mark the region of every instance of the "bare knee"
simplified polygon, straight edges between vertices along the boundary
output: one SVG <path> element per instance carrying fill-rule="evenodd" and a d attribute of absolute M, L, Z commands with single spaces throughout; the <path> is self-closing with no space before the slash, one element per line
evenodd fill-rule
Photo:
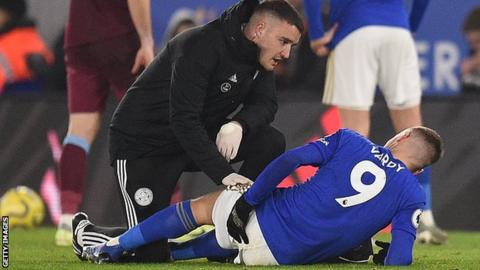
<path fill-rule="evenodd" d="M 191 207 L 193 215 L 197 224 L 202 225 L 213 225 L 212 213 L 214 205 L 218 197 L 222 191 L 217 191 L 200 197 L 195 199 L 191 200 Z"/>
<path fill-rule="evenodd" d="M 91 113 L 71 113 L 69 117 L 69 124 L 68 133 L 82 138 L 86 140 L 90 144 L 92 143 L 97 134 L 100 127 L 101 117 L 99 112 L 93 112 Z"/>
<path fill-rule="evenodd" d="M 368 137 L 369 133 L 370 125 L 370 114 L 369 110 L 360 110 L 343 108 L 339 108 L 340 118 L 342 127 L 351 129 L 367 137 Z"/>
<path fill-rule="evenodd" d="M 422 125 L 422 119 L 421 115 L 420 106 L 415 106 L 403 109 L 390 109 L 390 116 L 392 120 L 393 125 L 396 131 L 399 132 L 407 128 Z"/>

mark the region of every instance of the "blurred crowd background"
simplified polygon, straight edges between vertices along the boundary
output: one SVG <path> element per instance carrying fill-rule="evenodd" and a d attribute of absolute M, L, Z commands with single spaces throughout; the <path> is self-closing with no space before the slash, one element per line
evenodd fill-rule
<path fill-rule="evenodd" d="M 16 5 L 9 1 L 0 1 L 0 196 L 13 186 L 26 185 L 38 191 L 48 207 L 48 224 L 58 222 L 59 208 L 59 195 L 56 183 L 62 139 L 67 131 L 68 119 L 66 96 L 65 66 L 63 57 L 63 32 L 68 13 L 69 0 L 28 0 L 25 7 Z M 437 222 L 446 229 L 471 230 L 480 230 L 480 198 L 476 195 L 480 189 L 480 124 L 476 117 L 480 117 L 480 3 L 476 0 L 451 1 L 447 0 L 434 0 L 429 6 L 419 29 L 415 36 L 421 71 L 423 92 L 422 111 L 426 125 L 437 129 L 446 141 L 446 157 L 435 166 L 432 186 L 433 206 Z M 318 57 L 310 50 L 308 38 L 303 38 L 290 60 L 276 69 L 280 105 L 274 124 L 287 135 L 287 149 L 299 145 L 329 132 L 335 125 L 336 113 L 321 103 L 325 72 L 326 59 Z M 117 205 L 120 214 L 120 202 L 115 187 L 113 172 L 108 163 L 107 126 L 116 103 L 112 99 L 104 117 L 100 135 L 94 143 L 88 162 L 88 183 L 83 207 L 93 219 L 100 223 L 111 224 L 122 222 L 121 215 L 103 215 L 108 211 L 112 212 L 110 205 Z M 152 25 L 154 33 L 156 51 L 161 50 L 166 41 L 183 29 L 212 20 L 235 1 L 231 0 L 182 0 L 172 1 L 152 0 Z M 388 111 L 383 102 L 376 102 L 372 110 L 372 140 L 380 144 L 394 133 L 388 118 Z M 177 196 L 185 198 L 195 197 L 214 188 L 214 184 L 200 173 L 183 174 Z M 308 170 L 300 170 L 286 180 L 294 183 L 308 178 Z M 15 12 L 14 22 L 2 19 L 3 9 Z M 289 0 L 302 13 L 302 0 Z M 20 26 L 29 31 L 15 31 Z M 466 20 L 473 20 L 468 28 Z M 383 98 L 378 94 L 378 101 Z"/>

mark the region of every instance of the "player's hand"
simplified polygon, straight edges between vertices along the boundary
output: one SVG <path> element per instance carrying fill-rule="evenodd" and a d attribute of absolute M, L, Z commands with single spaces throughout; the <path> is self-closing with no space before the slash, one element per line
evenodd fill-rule
<path fill-rule="evenodd" d="M 216 140 L 216 144 L 219 151 L 224 158 L 229 162 L 235 158 L 238 152 L 240 144 L 242 139 L 243 133 L 243 129 L 240 123 L 235 121 L 231 121 L 223 125 L 217 135 Z"/>
<path fill-rule="evenodd" d="M 224 178 L 222 180 L 222 184 L 226 186 L 247 185 L 251 185 L 254 183 L 251 180 L 239 174 L 235 173 L 231 173 Z"/>
<path fill-rule="evenodd" d="M 337 22 L 335 25 L 326 32 L 325 33 L 323 37 L 313 40 L 310 42 L 310 46 L 312 50 L 316 55 L 320 56 L 324 56 L 328 55 L 329 51 L 328 47 L 327 46 L 332 40 L 335 33 L 338 27 L 338 26 Z"/>
<path fill-rule="evenodd" d="M 385 259 L 388 253 L 388 250 L 390 246 L 390 243 L 386 242 L 378 241 L 379 240 L 375 241 L 375 243 L 377 246 L 381 248 L 378 253 L 374 254 L 373 257 L 373 262 L 378 265 L 384 265 Z"/>
<path fill-rule="evenodd" d="M 228 218 L 227 223 L 227 227 L 229 235 L 235 239 L 238 243 L 242 243 L 248 244 L 249 240 L 246 234 L 246 228 L 250 215 L 251 211 L 253 210 L 253 206 L 252 206 L 246 202 L 243 194 L 236 202 Z"/>
<path fill-rule="evenodd" d="M 142 43 L 140 48 L 138 49 L 133 67 L 132 66 L 131 73 L 134 74 L 138 74 L 142 69 L 147 67 L 153 60 L 154 59 L 154 55 L 153 40 L 150 44 L 150 42 L 146 42 Z"/>

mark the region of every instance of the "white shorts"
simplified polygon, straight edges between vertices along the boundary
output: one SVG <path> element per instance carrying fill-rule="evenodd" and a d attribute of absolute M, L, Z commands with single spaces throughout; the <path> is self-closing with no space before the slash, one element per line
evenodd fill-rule
<path fill-rule="evenodd" d="M 389 109 L 406 109 L 420 104 L 421 96 L 420 73 L 418 63 L 418 58 L 413 38 L 408 30 L 402 28 L 381 26 L 367 26 L 356 30 L 343 39 L 330 54 L 327 65 L 327 74 L 323 99 L 324 103 L 338 106 L 342 108 L 362 110 L 369 110 L 373 103 L 377 84 L 384 96 Z"/>
<path fill-rule="evenodd" d="M 220 246 L 225 249 L 239 249 L 239 253 L 234 261 L 236 264 L 255 265 L 278 265 L 278 263 L 271 252 L 264 238 L 258 223 L 255 211 L 253 210 L 246 228 L 246 233 L 249 239 L 249 244 L 245 245 L 237 242 L 228 234 L 227 225 L 228 217 L 236 201 L 242 195 L 237 191 L 230 191 L 224 190 L 219 196 L 216 201 L 212 212 L 212 216 L 215 227 L 215 232 L 217 241 Z"/>

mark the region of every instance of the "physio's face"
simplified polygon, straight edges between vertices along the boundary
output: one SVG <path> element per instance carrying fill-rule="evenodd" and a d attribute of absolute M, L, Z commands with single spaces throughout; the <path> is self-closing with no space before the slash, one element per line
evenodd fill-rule
<path fill-rule="evenodd" d="M 259 63 L 267 70 L 273 70 L 281 61 L 289 58 L 292 49 L 299 41 L 301 35 L 298 29 L 285 21 L 266 16 L 265 23 L 262 27 L 256 29 L 256 38 L 255 42 L 260 49 L 259 58 Z"/>

